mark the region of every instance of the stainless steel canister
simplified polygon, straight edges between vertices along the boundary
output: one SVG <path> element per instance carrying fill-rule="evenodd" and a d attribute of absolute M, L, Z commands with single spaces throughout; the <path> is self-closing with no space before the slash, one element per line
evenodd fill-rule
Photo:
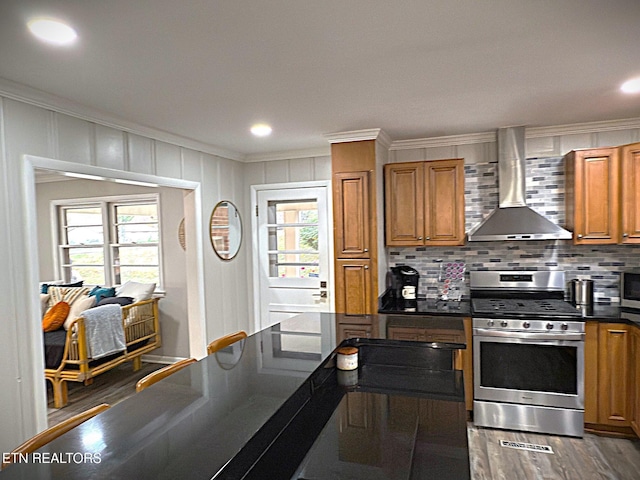
<path fill-rule="evenodd" d="M 574 279 L 569 282 L 569 301 L 575 305 L 585 305 L 589 306 L 593 305 L 594 297 L 594 284 L 593 280 L 585 279 Z"/>

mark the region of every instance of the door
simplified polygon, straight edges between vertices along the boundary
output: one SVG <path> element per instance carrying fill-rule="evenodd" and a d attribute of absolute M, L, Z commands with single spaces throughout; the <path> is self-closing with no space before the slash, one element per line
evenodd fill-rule
<path fill-rule="evenodd" d="M 257 244 L 258 282 L 257 328 L 262 329 L 303 312 L 330 312 L 332 308 L 332 289 L 329 284 L 331 278 L 328 227 L 328 217 L 327 186 L 299 188 L 262 189 L 257 191 L 256 200 L 257 219 L 255 240 Z"/>

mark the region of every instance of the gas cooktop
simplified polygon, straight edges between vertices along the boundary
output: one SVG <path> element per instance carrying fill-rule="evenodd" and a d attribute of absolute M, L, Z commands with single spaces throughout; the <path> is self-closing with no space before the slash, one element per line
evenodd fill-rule
<path fill-rule="evenodd" d="M 471 301 L 473 314 L 496 315 L 501 315 L 534 316 L 547 318 L 560 317 L 582 317 L 582 312 L 571 304 L 563 300 L 557 299 L 528 299 L 506 298 L 473 298 Z"/>

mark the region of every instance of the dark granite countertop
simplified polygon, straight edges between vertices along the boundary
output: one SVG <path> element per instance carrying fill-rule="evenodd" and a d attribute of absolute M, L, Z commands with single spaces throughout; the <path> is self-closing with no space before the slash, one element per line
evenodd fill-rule
<path fill-rule="evenodd" d="M 387 314 L 426 315 L 431 315 L 461 317 L 467 317 L 471 316 L 471 307 L 469 300 L 463 300 L 458 302 L 452 301 L 442 301 L 434 299 L 419 298 L 415 300 L 395 299 L 387 290 L 379 299 L 379 306 L 378 313 Z"/>

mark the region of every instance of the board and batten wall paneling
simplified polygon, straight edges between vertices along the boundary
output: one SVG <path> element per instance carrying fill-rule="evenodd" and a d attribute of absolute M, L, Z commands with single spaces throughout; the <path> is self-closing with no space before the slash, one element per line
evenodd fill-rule
<path fill-rule="evenodd" d="M 237 165 L 229 171 L 232 178 L 206 177 L 202 174 L 205 158 L 194 150 L 149 138 L 136 136 L 113 127 L 83 120 L 16 100 L 1 97 L 0 140 L 1 144 L 0 179 L 0 219 L 5 227 L 0 235 L 0 258 L 6 273 L 2 280 L 3 294 L 0 305 L 3 313 L 3 334 L 0 338 L 0 360 L 4 366 L 0 375 L 4 387 L 0 393 L 0 424 L 4 427 L 0 439 L 0 451 L 7 452 L 46 425 L 46 393 L 42 370 L 41 327 L 32 320 L 38 317 L 39 305 L 33 293 L 38 287 L 29 284 L 29 269 L 39 269 L 32 261 L 37 258 L 37 252 L 25 252 L 27 234 L 36 236 L 37 232 L 25 232 L 22 205 L 26 204 L 26 190 L 22 188 L 23 154 L 126 171 L 145 172 L 169 178 L 198 181 L 201 185 L 200 193 L 219 189 L 219 185 L 230 182 L 242 185 L 243 164 L 231 161 Z M 210 247 L 207 224 L 209 219 L 206 209 L 211 206 L 198 199 L 202 206 L 202 238 L 205 282 L 202 294 L 208 331 L 214 330 L 214 322 L 220 322 L 219 308 L 228 298 L 207 285 L 207 279 L 221 272 L 220 263 Z M 245 329 L 254 324 L 244 303 L 224 320 L 226 329 L 233 330 Z M 229 283 L 244 286 L 249 282 L 245 268 L 228 268 L 224 273 Z M 243 192 L 233 191 L 239 198 L 228 198 L 242 205 Z M 213 158 L 216 163 L 227 159 Z M 203 343 L 214 338 L 202 338 Z"/>

